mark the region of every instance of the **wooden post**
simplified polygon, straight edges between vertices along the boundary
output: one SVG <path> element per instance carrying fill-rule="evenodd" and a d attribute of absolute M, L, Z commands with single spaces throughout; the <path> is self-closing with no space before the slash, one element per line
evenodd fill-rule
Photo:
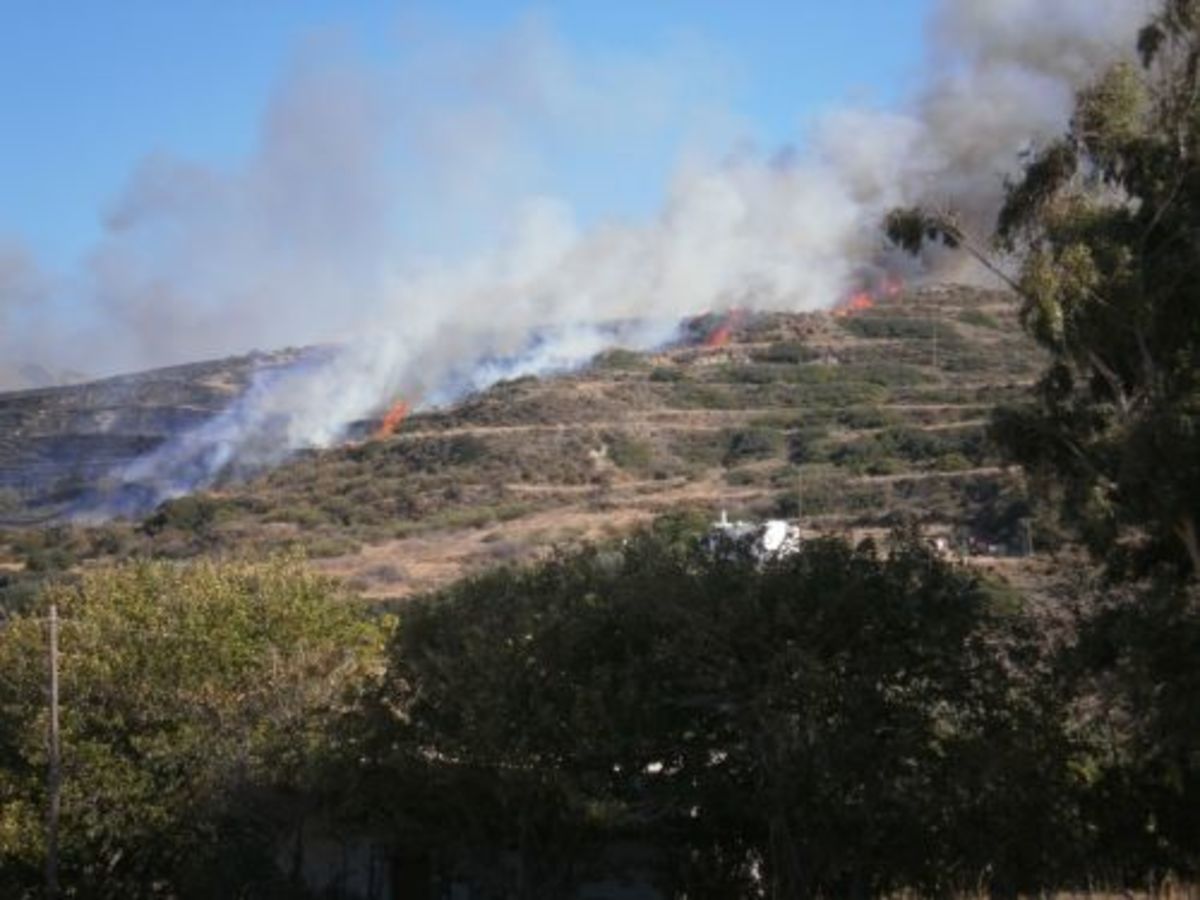
<path fill-rule="evenodd" d="M 48 801 L 47 820 L 46 879 L 47 897 L 56 899 L 59 895 L 58 868 L 58 825 L 60 806 L 61 771 L 60 766 L 58 654 L 58 624 L 57 605 L 52 602 L 49 609 L 49 700 L 50 708 L 48 746 Z"/>

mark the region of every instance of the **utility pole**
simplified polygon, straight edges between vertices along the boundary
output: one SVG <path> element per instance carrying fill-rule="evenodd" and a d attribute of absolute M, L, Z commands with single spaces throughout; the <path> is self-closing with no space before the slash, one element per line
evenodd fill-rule
<path fill-rule="evenodd" d="M 797 525 L 801 524 L 803 513 L 803 477 L 802 472 L 798 467 L 797 472 L 797 508 L 796 515 Z"/>
<path fill-rule="evenodd" d="M 61 772 L 60 767 L 58 655 L 58 617 L 56 604 L 52 601 L 49 608 L 49 696 L 50 710 L 48 744 L 48 801 L 47 824 L 46 873 L 47 897 L 53 900 L 59 896 L 58 868 L 58 824 L 60 805 Z"/>

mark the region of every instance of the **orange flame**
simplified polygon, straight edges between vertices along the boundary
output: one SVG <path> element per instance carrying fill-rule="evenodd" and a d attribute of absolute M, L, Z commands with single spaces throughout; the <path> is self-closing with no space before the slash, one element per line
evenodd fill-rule
<path fill-rule="evenodd" d="M 837 317 L 846 317 L 873 308 L 880 299 L 893 299 L 898 297 L 903 293 L 905 286 L 904 280 L 900 276 L 894 275 L 885 275 L 873 286 L 856 291 L 837 303 L 833 310 L 833 315 Z"/>
<path fill-rule="evenodd" d="M 742 310 L 734 307 L 727 312 L 716 327 L 708 334 L 703 343 L 704 348 L 715 349 L 723 347 L 728 344 L 732 337 L 735 328 L 742 316 Z"/>
<path fill-rule="evenodd" d="M 372 436 L 373 440 L 381 440 L 393 435 L 409 414 L 411 407 L 403 400 L 397 400 L 387 411 L 378 427 Z"/>
<path fill-rule="evenodd" d="M 838 317 L 843 317 L 872 308 L 875 304 L 871 293 L 867 291 L 861 291 L 853 294 L 844 300 L 835 307 L 833 314 Z"/>

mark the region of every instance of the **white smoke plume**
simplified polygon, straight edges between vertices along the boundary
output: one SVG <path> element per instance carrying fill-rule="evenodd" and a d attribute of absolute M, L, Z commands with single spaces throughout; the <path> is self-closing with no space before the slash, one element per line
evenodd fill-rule
<path fill-rule="evenodd" d="M 1075 90 L 1108 63 L 1132 51 L 1136 30 L 1149 13 L 1149 0 L 942 0 L 930 23 L 929 61 L 924 82 L 907 110 L 844 110 L 821 118 L 802 147 L 771 156 L 684 154 L 657 213 L 640 222 L 587 222 L 545 189 L 552 160 L 578 153 L 635 153 L 665 134 L 693 149 L 736 139 L 736 120 L 719 103 L 725 70 L 704 65 L 703 47 L 672 47 L 658 60 L 577 60 L 547 27 L 530 21 L 484 45 L 424 33 L 406 49 L 402 70 L 380 73 L 326 49 L 301 58 L 268 107 L 256 152 L 243 168 L 230 172 L 155 156 L 144 164 L 108 214 L 108 234 L 92 257 L 89 275 L 94 325 L 103 332 L 101 366 L 159 363 L 261 347 L 336 341 L 341 349 L 327 360 L 266 378 L 225 414 L 136 464 L 124 477 L 164 497 L 203 485 L 226 466 L 274 462 L 301 447 L 323 447 L 341 439 L 347 424 L 381 410 L 398 394 L 432 403 L 506 375 L 578 366 L 614 337 L 599 324 L 632 319 L 660 323 L 723 307 L 814 309 L 835 302 L 862 268 L 881 259 L 880 217 L 894 205 L 933 200 L 957 207 L 985 227 L 1002 199 L 1004 179 L 1017 171 L 1020 151 L 1064 130 Z M 646 347 L 670 333 L 657 324 L 621 339 Z M 554 336 L 530 351 L 534 333 Z"/>

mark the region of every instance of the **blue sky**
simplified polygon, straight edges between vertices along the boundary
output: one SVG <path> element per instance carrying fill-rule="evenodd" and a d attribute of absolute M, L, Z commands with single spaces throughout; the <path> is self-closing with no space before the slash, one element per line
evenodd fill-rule
<path fill-rule="evenodd" d="M 533 15 L 570 54 L 585 58 L 654 59 L 687 48 L 675 70 L 702 92 L 720 83 L 720 104 L 736 121 L 718 133 L 768 149 L 797 141 L 811 117 L 847 101 L 876 106 L 895 106 L 912 90 L 923 53 L 922 30 L 932 0 L 859 0 L 855 3 L 691 0 L 561 2 L 539 6 L 515 2 L 306 2 L 302 0 L 119 0 L 11 0 L 0 14 L 0 236 L 19 238 L 47 267 L 63 271 L 79 263 L 100 234 L 102 219 L 140 161 L 156 152 L 217 167 L 235 167 L 254 150 L 264 108 L 298 50 L 316 36 L 334 34 L 346 53 L 365 68 L 387 73 L 413 45 L 397 37 L 421 28 L 466 41 L 485 41 Z M 550 185 L 591 219 L 652 211 L 677 154 L 682 125 L 676 121 L 636 153 L 618 158 L 601 152 L 560 159 L 561 170 L 546 177 Z"/>

